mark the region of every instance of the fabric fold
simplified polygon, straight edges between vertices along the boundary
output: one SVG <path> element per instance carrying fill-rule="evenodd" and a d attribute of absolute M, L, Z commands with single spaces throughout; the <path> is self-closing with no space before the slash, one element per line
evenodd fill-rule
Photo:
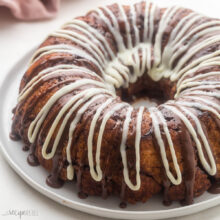
<path fill-rule="evenodd" d="M 0 6 L 3 6 L 9 8 L 14 17 L 18 19 L 25 20 L 32 20 L 47 19 L 52 18 L 56 16 L 58 12 L 60 3 L 60 0 L 0 0 Z"/>

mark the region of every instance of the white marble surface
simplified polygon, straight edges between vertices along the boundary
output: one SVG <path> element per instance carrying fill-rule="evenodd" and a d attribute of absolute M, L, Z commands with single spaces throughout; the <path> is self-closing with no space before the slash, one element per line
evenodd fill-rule
<path fill-rule="evenodd" d="M 82 14 L 93 7 L 117 1 L 115 0 L 63 0 L 61 4 L 61 11 L 56 19 L 52 20 L 33 22 L 23 22 L 15 20 L 10 14 L 8 10 L 4 8 L 0 8 L 0 75 L 4 76 L 13 64 L 24 54 L 29 50 L 40 43 L 47 35 L 50 32 L 69 19 Z M 41 195 L 25 183 L 9 166 L 0 153 L 0 219 L 19 219 L 19 216 L 3 216 L 7 211 L 12 210 L 18 211 L 26 210 L 35 211 L 36 216 L 22 216 L 21 219 L 34 219 L 38 220 L 51 219 L 55 220 L 60 219 L 66 220 L 71 219 L 82 219 L 95 220 L 104 219 L 97 217 L 82 213 L 62 206 Z M 165 6 L 166 5 L 177 4 L 194 9 L 210 16 L 220 18 L 219 10 L 220 6 L 219 0 L 153 0 L 156 2 Z M 184 217 L 174 218 L 177 220 L 204 220 L 202 219 L 216 220 L 220 220 L 220 206 L 218 206 L 193 215 Z M 0 82 L 1 84 L 2 77 L 0 77 Z"/>

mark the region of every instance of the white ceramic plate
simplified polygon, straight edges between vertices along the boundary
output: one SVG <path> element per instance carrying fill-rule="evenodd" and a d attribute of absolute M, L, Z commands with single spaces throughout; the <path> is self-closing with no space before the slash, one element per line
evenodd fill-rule
<path fill-rule="evenodd" d="M 162 197 L 158 195 L 151 199 L 146 204 L 139 203 L 135 205 L 130 205 L 125 209 L 120 209 L 118 205 L 120 201 L 118 198 L 112 197 L 105 200 L 98 197 L 89 197 L 84 200 L 78 199 L 76 184 L 70 183 L 66 184 L 62 189 L 54 189 L 47 186 L 45 180 L 48 174 L 42 167 L 32 167 L 28 165 L 26 160 L 28 152 L 22 152 L 22 143 L 10 140 L 9 135 L 11 125 L 12 109 L 15 105 L 18 92 L 18 87 L 22 76 L 25 70 L 30 57 L 34 50 L 32 50 L 22 58 L 12 67 L 11 71 L 7 73 L 0 88 L 0 101 L 1 105 L 0 112 L 0 132 L 1 148 L 5 157 L 13 169 L 31 186 L 46 196 L 66 206 L 88 213 L 105 217 L 128 219 L 163 219 L 195 213 L 213 206 L 220 204 L 220 195 L 214 195 L 207 193 L 195 199 L 195 203 L 193 205 L 182 207 L 177 202 L 172 205 L 167 207 L 162 204 Z"/>

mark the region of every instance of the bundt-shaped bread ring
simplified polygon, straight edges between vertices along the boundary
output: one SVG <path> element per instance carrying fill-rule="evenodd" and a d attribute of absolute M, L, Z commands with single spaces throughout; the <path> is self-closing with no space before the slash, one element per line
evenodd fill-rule
<path fill-rule="evenodd" d="M 58 188 L 62 181 L 77 179 L 79 191 L 83 195 L 97 195 L 106 197 L 112 194 L 120 195 L 122 201 L 133 203 L 140 201 L 144 202 L 154 194 L 163 191 L 165 205 L 177 199 L 185 204 L 192 204 L 193 198 L 208 190 L 214 180 L 218 180 L 220 176 L 220 107 L 219 103 L 220 93 L 220 20 L 210 18 L 181 7 L 160 8 L 147 1 L 126 6 L 118 4 L 98 8 L 65 24 L 62 28 L 50 34 L 33 56 L 29 67 L 21 81 L 18 103 L 14 111 L 11 138 L 22 138 L 30 154 L 27 160 L 33 165 L 39 163 L 52 173 L 47 177 L 47 183 Z M 132 96 L 141 94 L 161 100 L 157 107 L 143 107 L 135 108 L 127 102 Z"/>

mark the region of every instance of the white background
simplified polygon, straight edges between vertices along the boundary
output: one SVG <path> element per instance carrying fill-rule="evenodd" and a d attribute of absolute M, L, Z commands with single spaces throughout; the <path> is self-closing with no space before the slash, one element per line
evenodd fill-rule
<path fill-rule="evenodd" d="M 5 74 L 7 73 L 16 61 L 32 48 L 39 44 L 47 35 L 49 33 L 70 19 L 78 15 L 80 15 L 95 7 L 106 4 L 115 2 L 117 0 L 63 0 L 61 3 L 61 9 L 57 18 L 52 20 L 33 22 L 24 22 L 18 21 L 12 17 L 6 8 L 0 8 L 0 83 Z M 41 195 L 24 182 L 9 166 L 0 153 L 0 219 L 4 220 L 19 219 L 19 216 L 1 216 L 9 210 L 34 210 L 38 212 L 38 216 L 30 217 L 22 216 L 22 219 L 34 219 L 38 220 L 51 219 L 55 220 L 60 219 L 64 220 L 69 219 L 83 219 L 94 220 L 105 219 L 79 212 L 62 206 Z M 214 0 L 155 0 L 153 1 L 163 6 L 177 4 L 191 8 L 204 14 L 214 17 L 220 18 L 220 0 Z M 179 220 L 204 220 L 202 219 L 215 220 L 220 219 L 220 205 L 194 215 L 174 219 Z M 127 1 L 119 1 L 122 2 L 129 2 Z"/>

